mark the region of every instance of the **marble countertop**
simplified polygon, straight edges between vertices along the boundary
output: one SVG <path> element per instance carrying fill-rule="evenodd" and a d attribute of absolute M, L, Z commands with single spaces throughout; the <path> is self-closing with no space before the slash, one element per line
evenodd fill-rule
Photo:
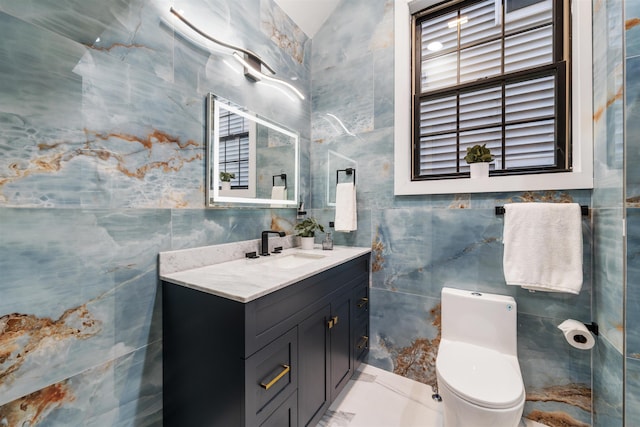
<path fill-rule="evenodd" d="M 325 251 L 318 247 L 313 250 L 302 250 L 298 248 L 285 249 L 282 253 L 255 259 L 244 258 L 216 262 L 215 256 L 207 266 L 205 262 L 199 262 L 200 266 L 181 269 L 175 267 L 180 264 L 189 265 L 189 263 L 178 262 L 177 252 L 181 256 L 191 255 L 197 257 L 204 252 L 194 252 L 198 249 L 160 253 L 160 280 L 184 286 L 244 303 L 248 302 L 353 259 L 371 252 L 371 248 L 357 247 L 335 246 L 333 250 Z M 294 254 L 315 258 L 302 265 L 284 268 L 275 266 L 270 263 Z M 201 248 L 209 254 L 219 252 L 218 247 L 223 247 L 228 245 L 218 245 Z M 163 259 L 166 264 L 163 269 Z"/>

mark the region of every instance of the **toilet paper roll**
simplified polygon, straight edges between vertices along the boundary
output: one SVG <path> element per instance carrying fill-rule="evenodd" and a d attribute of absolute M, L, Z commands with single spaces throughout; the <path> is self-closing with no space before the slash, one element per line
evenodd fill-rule
<path fill-rule="evenodd" d="M 563 333 L 568 343 L 574 347 L 579 349 L 586 350 L 591 349 L 595 344 L 595 339 L 591 333 L 583 323 L 572 319 L 568 319 L 557 326 Z"/>

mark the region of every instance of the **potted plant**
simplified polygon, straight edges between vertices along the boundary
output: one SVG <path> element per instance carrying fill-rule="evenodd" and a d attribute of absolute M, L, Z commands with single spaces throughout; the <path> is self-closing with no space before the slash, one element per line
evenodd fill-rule
<path fill-rule="evenodd" d="M 317 231 L 324 232 L 324 227 L 320 224 L 319 224 L 315 218 L 309 217 L 298 223 L 294 226 L 294 230 L 296 235 L 300 236 L 301 240 L 301 249 L 313 249 L 315 233 Z"/>
<path fill-rule="evenodd" d="M 470 165 L 471 177 L 472 179 L 483 178 L 487 178 L 489 175 L 489 163 L 493 161 L 494 157 L 491 153 L 489 148 L 486 147 L 486 144 L 480 145 L 477 144 L 471 147 L 467 147 L 467 153 L 464 159 Z"/>
<path fill-rule="evenodd" d="M 224 190 L 231 190 L 230 181 L 235 178 L 235 174 L 234 173 L 221 171 L 219 175 L 221 183 L 221 189 Z"/>

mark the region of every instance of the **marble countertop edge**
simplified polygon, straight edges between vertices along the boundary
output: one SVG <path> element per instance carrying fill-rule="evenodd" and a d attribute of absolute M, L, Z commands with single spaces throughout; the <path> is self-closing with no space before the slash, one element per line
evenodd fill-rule
<path fill-rule="evenodd" d="M 169 273 L 160 274 L 161 280 L 243 303 L 249 302 L 351 260 L 371 252 L 370 248 L 357 247 L 335 246 L 333 251 L 324 251 L 319 247 L 307 251 L 296 248 L 285 249 L 281 254 L 253 259 L 241 258 L 202 266 Z M 320 257 L 303 265 L 292 268 L 275 268 L 269 265 L 269 261 L 300 252 L 303 256 L 308 254 Z M 210 247 L 206 247 L 205 251 L 211 252 Z M 198 256 L 196 252 L 190 255 Z"/>

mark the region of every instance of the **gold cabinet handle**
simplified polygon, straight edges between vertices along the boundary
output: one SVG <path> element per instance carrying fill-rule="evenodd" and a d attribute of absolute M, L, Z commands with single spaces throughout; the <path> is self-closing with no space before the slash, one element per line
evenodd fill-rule
<path fill-rule="evenodd" d="M 266 390 L 268 390 L 288 373 L 289 373 L 291 369 L 289 365 L 283 364 L 282 363 L 282 368 L 284 368 L 277 376 L 267 383 L 261 382 L 260 385 L 261 386 Z"/>
<path fill-rule="evenodd" d="M 359 303 L 357 305 L 358 308 L 362 308 L 364 306 L 368 304 L 369 299 L 365 297 L 361 298 Z"/>
<path fill-rule="evenodd" d="M 369 337 L 367 336 L 362 336 L 361 339 L 362 340 L 358 343 L 357 348 L 360 349 L 364 348 L 367 344 Z"/>
<path fill-rule="evenodd" d="M 339 320 L 338 316 L 334 316 L 327 322 L 329 330 L 330 329 L 334 327 L 334 326 L 338 324 L 338 320 Z"/>

